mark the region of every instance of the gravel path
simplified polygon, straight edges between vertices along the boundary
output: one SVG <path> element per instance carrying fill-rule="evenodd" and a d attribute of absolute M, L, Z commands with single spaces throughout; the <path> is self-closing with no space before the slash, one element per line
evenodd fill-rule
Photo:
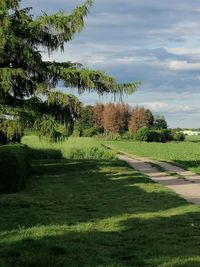
<path fill-rule="evenodd" d="M 154 181 L 159 183 L 169 188 L 188 201 L 196 204 L 200 206 L 200 176 L 193 173 L 189 171 L 185 171 L 184 169 L 177 167 L 169 163 L 152 160 L 144 158 L 137 158 L 124 154 L 119 154 L 118 157 L 121 160 L 127 162 L 130 166 L 149 177 Z M 152 163 L 159 165 L 167 171 L 175 173 L 179 175 L 184 176 L 185 179 L 180 179 L 173 175 L 168 175 L 167 173 L 159 171 L 156 167 L 152 166 L 151 162 Z"/>

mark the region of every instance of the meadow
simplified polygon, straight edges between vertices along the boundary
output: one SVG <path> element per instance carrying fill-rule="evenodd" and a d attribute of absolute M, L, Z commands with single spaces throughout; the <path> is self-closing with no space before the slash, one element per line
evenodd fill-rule
<path fill-rule="evenodd" d="M 200 266 L 199 246 L 200 242 L 200 208 L 193 204 L 187 202 L 168 189 L 152 181 L 148 178 L 129 167 L 125 163 L 118 160 L 102 146 L 101 142 L 91 138 L 70 138 L 62 143 L 50 143 L 43 139 L 39 141 L 38 137 L 32 135 L 24 137 L 22 141 L 32 149 L 36 159 L 32 161 L 32 176 L 26 181 L 26 188 L 17 193 L 0 195 L 0 267 L 69 267 L 195 267 Z M 133 142 L 113 142 L 108 143 L 118 149 L 116 144 L 129 147 L 149 145 Z M 102 157 L 109 155 L 106 159 L 98 159 L 100 153 L 91 156 L 90 151 L 94 147 L 103 152 Z M 193 144 L 191 140 L 180 145 L 189 147 Z M 77 157 L 85 156 L 85 158 L 79 159 L 72 158 Z M 179 145 L 175 143 L 165 145 Z M 79 152 L 75 154 L 74 149 Z"/>
<path fill-rule="evenodd" d="M 107 141 L 103 142 L 106 146 L 110 146 L 112 148 L 117 151 L 121 151 L 137 156 L 148 157 L 154 159 L 172 162 L 177 165 L 193 171 L 200 174 L 200 137 L 189 137 L 183 142 L 154 143 L 139 142 L 129 141 Z"/>

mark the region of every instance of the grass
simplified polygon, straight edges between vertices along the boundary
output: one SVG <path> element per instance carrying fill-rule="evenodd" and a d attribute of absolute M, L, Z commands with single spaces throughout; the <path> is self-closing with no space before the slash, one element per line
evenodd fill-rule
<path fill-rule="evenodd" d="M 112 147 L 113 149 L 126 152 L 127 153 L 138 156 L 147 157 L 154 159 L 173 162 L 177 165 L 193 171 L 200 174 L 200 137 L 193 137 L 188 139 L 184 142 L 180 142 L 178 143 L 174 142 L 166 143 L 148 143 L 129 141 L 109 141 L 103 142 L 104 144 Z"/>
<path fill-rule="evenodd" d="M 27 136 L 23 136 L 22 143 L 28 145 L 32 150 L 33 157 L 37 159 L 42 158 L 51 158 L 58 159 L 62 157 L 70 159 L 115 159 L 115 154 L 104 147 L 102 145 L 100 142 L 92 138 L 88 138 L 84 137 L 85 138 L 72 137 L 68 138 L 65 142 L 51 143 L 44 139 L 39 140 L 39 137 L 34 135 Z"/>
<path fill-rule="evenodd" d="M 0 267 L 7 267 L 69 267 L 129 267 L 195 267 L 200 266 L 200 255 L 199 251 L 200 237 L 200 210 L 196 205 L 190 204 L 159 184 L 154 183 L 149 179 L 130 168 L 125 163 L 115 160 L 111 161 L 95 160 L 72 160 L 60 159 L 52 160 L 48 159 L 34 161 L 32 169 L 33 177 L 28 181 L 26 189 L 19 193 L 0 196 Z"/>

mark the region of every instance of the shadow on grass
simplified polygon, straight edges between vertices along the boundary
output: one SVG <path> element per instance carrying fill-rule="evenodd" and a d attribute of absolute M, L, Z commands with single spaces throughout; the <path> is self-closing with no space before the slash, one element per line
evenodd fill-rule
<path fill-rule="evenodd" d="M 0 221 L 0 266 L 53 267 L 83 266 L 98 267 L 136 266 L 147 267 L 159 266 L 168 267 L 196 267 L 200 266 L 199 248 L 200 242 L 200 211 L 194 206 L 189 204 L 171 192 L 131 169 L 119 161 L 83 160 L 41 160 L 33 162 L 33 176 L 28 183 L 27 188 L 19 194 L 3 195 L 0 201 L 0 210 L 1 214 Z"/>
<path fill-rule="evenodd" d="M 63 157 L 63 156 L 60 150 L 58 149 L 48 148 L 50 149 L 40 148 L 33 148 L 29 147 L 30 154 L 32 159 L 62 159 Z"/>
<path fill-rule="evenodd" d="M 176 160 L 174 161 L 176 165 L 185 168 L 183 169 L 196 168 L 200 168 L 200 160 L 187 161 L 181 160 Z"/>

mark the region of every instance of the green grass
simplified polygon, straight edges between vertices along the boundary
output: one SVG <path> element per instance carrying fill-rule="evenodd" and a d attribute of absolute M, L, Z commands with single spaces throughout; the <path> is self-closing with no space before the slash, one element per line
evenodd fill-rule
<path fill-rule="evenodd" d="M 38 160 L 33 163 L 33 175 L 28 182 L 26 189 L 19 193 L 0 196 L 0 267 L 7 267 L 84 267 L 129 267 L 140 267 L 195 267 L 200 266 L 200 254 L 199 250 L 200 238 L 200 210 L 197 206 L 190 204 L 162 186 L 153 182 L 135 171 L 120 161 L 86 160 L 55 160 Z"/>
<path fill-rule="evenodd" d="M 39 140 L 38 136 L 31 135 L 22 137 L 22 143 L 27 145 L 33 149 L 33 154 L 34 158 L 57 158 L 57 159 L 62 157 L 70 159 L 115 159 L 115 154 L 108 150 L 104 148 L 100 142 L 92 138 L 88 138 L 84 137 L 83 138 L 73 137 L 68 138 L 66 141 L 62 142 L 55 143 L 51 143 L 44 139 Z"/>
<path fill-rule="evenodd" d="M 188 139 L 184 142 L 156 143 L 148 143 L 129 141 L 109 141 L 103 142 L 104 144 L 112 147 L 113 149 L 126 152 L 127 153 L 138 156 L 147 157 L 154 159 L 174 162 L 175 164 L 191 170 L 195 172 L 200 174 L 200 141 L 199 137 L 194 139 L 194 137 Z"/>

